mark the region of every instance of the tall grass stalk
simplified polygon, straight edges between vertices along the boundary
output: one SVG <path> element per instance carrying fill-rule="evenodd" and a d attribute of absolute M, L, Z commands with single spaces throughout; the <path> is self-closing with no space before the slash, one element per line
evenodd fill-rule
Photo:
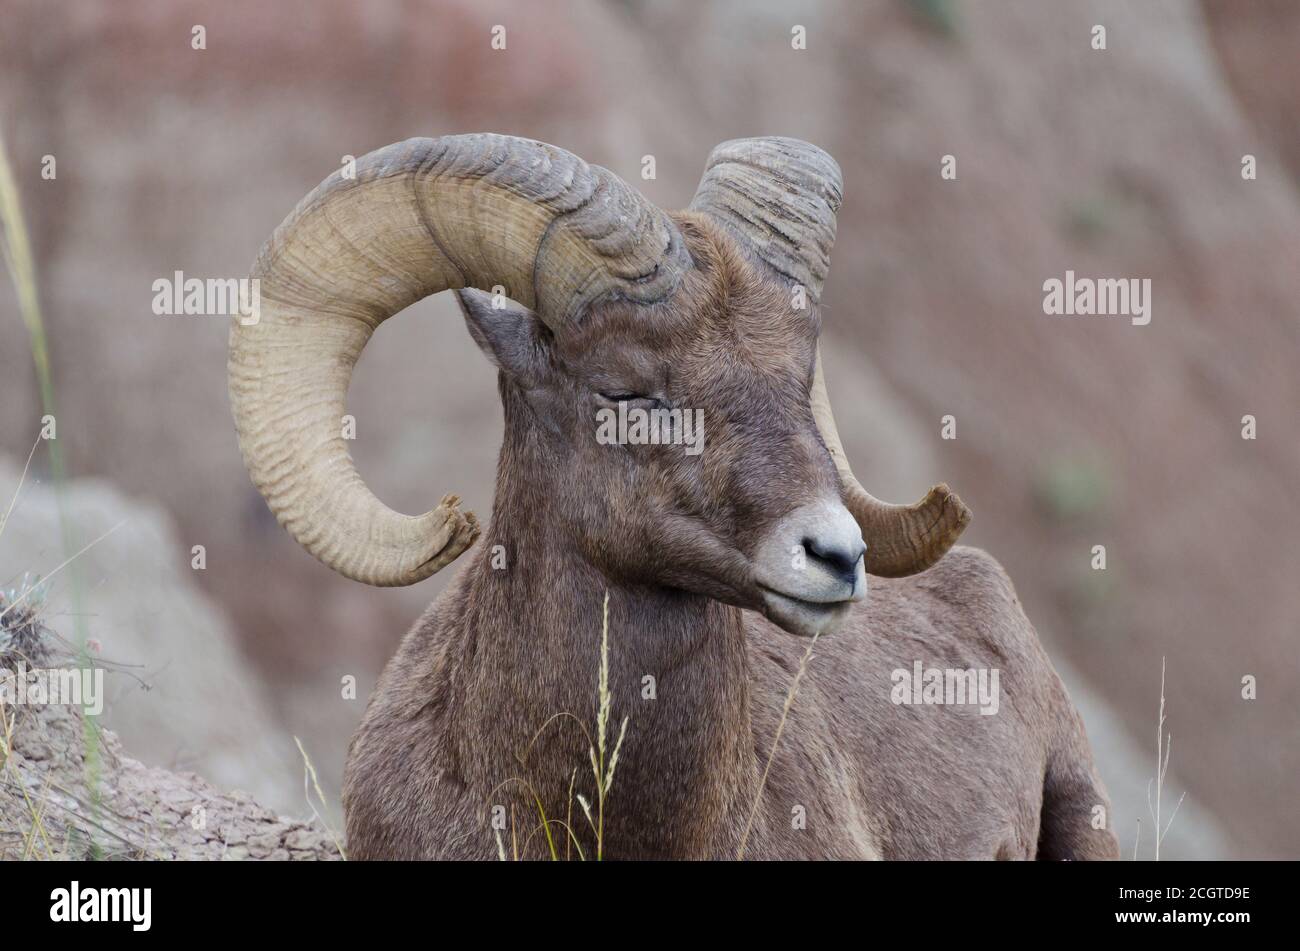
<path fill-rule="evenodd" d="M 592 810 L 592 803 L 579 792 L 576 797 L 587 821 L 596 837 L 596 861 L 603 861 L 605 804 L 612 788 L 618 757 L 628 724 L 628 716 L 624 718 L 607 767 L 609 721 L 612 704 L 612 695 L 609 689 L 608 590 L 604 596 L 602 612 L 602 629 L 597 697 L 596 740 L 589 747 L 589 757 L 596 789 L 595 815 Z"/>
<path fill-rule="evenodd" d="M 626 733 L 628 717 L 624 718 L 606 768 L 607 736 L 612 699 L 609 687 L 609 618 L 608 613 L 609 595 L 607 590 L 604 595 L 600 663 L 598 684 L 597 747 L 589 749 L 597 791 L 597 819 L 594 828 L 597 838 L 596 860 L 603 860 L 605 804 L 612 787 L 619 753 Z M 591 819 L 589 807 L 583 805 L 590 823 Z"/>
<path fill-rule="evenodd" d="M 611 747 L 609 726 L 612 706 L 612 693 L 609 688 L 609 596 L 606 590 L 603 603 L 601 643 L 597 690 L 596 734 L 594 738 L 581 719 L 566 711 L 551 715 L 539 728 L 524 751 L 517 757 L 523 766 L 538 739 L 552 723 L 565 718 L 573 720 L 586 736 L 589 747 L 589 760 L 595 785 L 595 805 L 580 793 L 575 792 L 577 769 L 572 772 L 569 785 L 566 818 L 562 820 L 547 818 L 540 796 L 528 781 L 519 777 L 513 777 L 498 785 L 489 795 L 489 800 L 497 790 L 510 783 L 520 783 L 530 793 L 541 820 L 540 825 L 531 831 L 524 842 L 524 853 L 538 829 L 544 830 L 552 861 L 559 861 L 559 852 L 550 828 L 552 824 L 560 826 L 565 832 L 565 860 L 571 856 L 571 849 L 576 849 L 579 859 L 585 862 L 586 856 L 573 828 L 573 803 L 575 798 L 596 839 L 596 861 L 603 860 L 605 808 L 613 786 L 619 754 L 625 738 L 629 719 L 625 715 Z M 505 851 L 499 830 L 494 829 L 500 858 L 505 859 Z"/>
<path fill-rule="evenodd" d="M 1152 815 L 1155 839 L 1154 844 L 1154 860 L 1159 861 L 1161 843 L 1167 834 L 1186 795 L 1185 791 L 1181 796 L 1162 831 L 1161 826 L 1161 805 L 1164 783 L 1167 772 L 1171 750 L 1172 738 L 1165 730 L 1165 685 L 1166 659 L 1162 655 L 1162 667 L 1160 697 L 1157 731 L 1157 768 L 1154 781 L 1148 783 L 1147 794 L 1149 811 Z M 1151 793 L 1152 782 L 1155 786 L 1155 795 L 1153 804 Z"/>
<path fill-rule="evenodd" d="M 15 289 L 21 318 L 25 326 L 34 363 L 43 414 L 57 419 L 47 337 L 44 329 L 30 240 L 4 138 L 0 132 L 0 246 Z M 48 440 L 51 475 L 54 484 L 64 552 L 72 566 L 69 577 L 79 662 L 84 668 L 91 665 L 87 644 L 82 577 L 74 552 L 79 553 L 75 528 L 68 516 L 65 494 L 66 471 L 63 453 L 58 438 Z M 86 778 L 94 813 L 98 812 L 100 801 L 99 778 L 101 769 L 99 725 L 97 716 L 85 715 Z"/>

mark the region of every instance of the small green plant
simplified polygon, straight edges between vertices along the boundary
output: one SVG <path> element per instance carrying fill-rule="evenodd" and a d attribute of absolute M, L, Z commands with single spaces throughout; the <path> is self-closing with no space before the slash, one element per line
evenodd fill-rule
<path fill-rule="evenodd" d="M 1040 510 L 1052 520 L 1064 523 L 1084 519 L 1104 512 L 1113 494 L 1107 466 L 1097 453 L 1085 455 L 1060 455 L 1052 457 L 1037 470 L 1033 483 L 1033 494 Z"/>
<path fill-rule="evenodd" d="M 906 4 L 915 16 L 935 32 L 950 37 L 957 36 L 960 31 L 960 22 L 957 12 L 956 0 L 906 0 Z"/>
<path fill-rule="evenodd" d="M 1082 197 L 1068 203 L 1063 214 L 1064 227 L 1067 234 L 1074 239 L 1086 244 L 1097 243 L 1115 228 L 1117 211 L 1114 199 L 1110 196 L 1103 194 Z"/>

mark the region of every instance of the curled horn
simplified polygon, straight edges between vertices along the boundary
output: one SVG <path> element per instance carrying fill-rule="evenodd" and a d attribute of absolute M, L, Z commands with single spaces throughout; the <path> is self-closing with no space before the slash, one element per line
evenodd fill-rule
<path fill-rule="evenodd" d="M 611 173 L 551 145 L 513 137 L 481 134 L 407 140 L 358 159 L 354 177 L 337 172 L 304 198 L 263 247 L 251 275 L 260 282 L 260 313 L 234 318 L 230 335 L 228 386 L 238 438 L 249 473 L 279 521 L 308 552 L 349 578 L 379 586 L 407 585 L 426 578 L 455 559 L 478 537 L 478 521 L 449 494 L 432 510 L 414 518 L 394 511 L 375 498 L 356 471 L 341 430 L 345 398 L 354 364 L 379 323 L 421 298 L 447 289 L 504 287 L 505 295 L 534 310 L 558 335 L 594 299 L 612 293 L 649 303 L 671 294 L 690 260 L 672 220 Z"/>
<path fill-rule="evenodd" d="M 789 138 L 767 137 L 726 141 L 712 152 L 690 208 L 708 213 L 731 230 L 753 254 L 783 278 L 803 286 L 812 302 L 817 302 L 829 269 L 829 257 L 836 230 L 836 214 L 842 200 L 842 177 L 838 165 L 826 152 L 805 142 Z M 892 577 L 909 575 L 930 567 L 952 546 L 970 520 L 969 508 L 945 485 L 935 486 L 915 505 L 890 505 L 871 496 L 854 476 L 836 430 L 818 352 L 811 402 L 812 410 L 823 439 L 839 473 L 843 500 L 861 527 L 867 546 L 865 569 L 873 575 Z"/>

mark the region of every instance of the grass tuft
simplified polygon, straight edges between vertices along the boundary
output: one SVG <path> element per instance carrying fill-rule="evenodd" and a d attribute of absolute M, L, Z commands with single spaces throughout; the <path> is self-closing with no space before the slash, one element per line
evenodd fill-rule
<path fill-rule="evenodd" d="M 523 765 L 536 742 L 551 724 L 561 719 L 571 719 L 580 727 L 588 742 L 589 762 L 595 787 L 594 797 L 590 799 L 575 790 L 578 768 L 573 769 L 569 785 L 565 820 L 548 818 L 539 793 L 526 779 L 518 776 L 509 778 L 489 792 L 488 800 L 507 785 L 518 784 L 526 790 L 539 816 L 539 825 L 530 831 L 524 841 L 522 853 L 526 854 L 533 837 L 539 831 L 544 833 L 552 861 L 560 861 L 559 850 L 552 832 L 552 826 L 558 826 L 565 834 L 564 860 L 568 860 L 576 849 L 579 860 L 586 861 L 586 855 L 573 827 L 573 805 L 576 801 L 596 840 L 595 860 L 603 860 L 605 840 L 604 829 L 607 803 L 613 787 L 619 755 L 626 735 L 630 717 L 624 717 L 611 747 L 610 719 L 612 708 L 612 693 L 609 688 L 609 596 L 606 590 L 603 603 L 601 644 L 597 686 L 596 730 L 594 737 L 581 719 L 566 711 L 551 715 L 539 728 L 518 760 Z M 502 861 L 508 859 L 499 828 L 493 828 L 498 856 Z M 512 806 L 512 857 L 517 860 L 522 852 L 514 841 L 514 815 Z"/>

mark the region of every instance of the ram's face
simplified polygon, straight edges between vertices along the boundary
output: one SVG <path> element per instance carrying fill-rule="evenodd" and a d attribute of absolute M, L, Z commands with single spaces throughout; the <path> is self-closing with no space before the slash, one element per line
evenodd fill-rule
<path fill-rule="evenodd" d="M 508 425 L 525 429 L 506 438 L 532 458 L 511 460 L 523 471 L 546 471 L 547 492 L 557 512 L 569 514 L 570 544 L 622 582 L 672 587 L 763 611 L 799 635 L 830 630 L 866 592 L 862 532 L 840 499 L 837 475 L 810 407 L 820 327 L 818 310 L 750 264 L 726 233 L 702 219 L 679 218 L 695 267 L 669 303 L 651 308 L 619 302 L 591 308 L 575 332 L 558 339 L 527 311 L 492 307 L 486 295 L 462 294 L 470 331 L 502 371 Z"/>

